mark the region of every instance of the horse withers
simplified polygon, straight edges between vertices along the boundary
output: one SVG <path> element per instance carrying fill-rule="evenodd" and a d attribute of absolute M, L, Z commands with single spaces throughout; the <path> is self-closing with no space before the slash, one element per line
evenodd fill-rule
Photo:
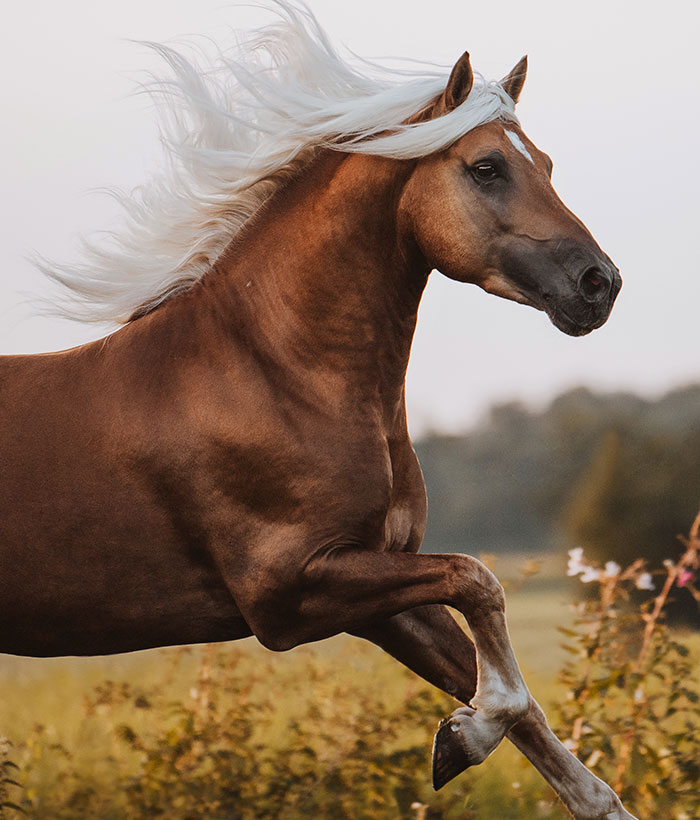
<path fill-rule="evenodd" d="M 419 77 L 359 74 L 340 59 L 307 13 L 283 5 L 287 23 L 266 34 L 271 64 L 229 60 L 228 72 L 200 73 L 182 56 L 160 47 L 176 75 L 166 87 L 178 108 L 169 174 L 139 200 L 126 204 L 132 230 L 121 244 L 95 256 L 83 269 L 50 268 L 90 317 L 119 319 L 125 326 L 103 340 L 57 354 L 5 357 L 0 362 L 2 481 L 0 485 L 0 650 L 35 656 L 108 654 L 164 645 L 231 640 L 252 635 L 275 651 L 345 632 L 368 639 L 464 704 L 437 731 L 434 754 L 435 787 L 486 757 L 506 735 L 534 763 L 578 820 L 631 818 L 615 794 L 556 740 L 522 679 L 506 629 L 503 589 L 484 565 L 470 555 L 418 555 L 427 516 L 424 483 L 407 431 L 404 381 L 420 298 L 432 270 L 546 312 L 558 329 L 580 336 L 604 324 L 620 287 L 619 273 L 579 220 L 562 205 L 550 183 L 551 161 L 523 134 L 514 111 L 527 72 L 524 59 L 501 83 L 476 82 L 466 53 L 446 78 L 438 72 Z M 474 637 L 474 645 L 445 607 L 463 612 Z"/>

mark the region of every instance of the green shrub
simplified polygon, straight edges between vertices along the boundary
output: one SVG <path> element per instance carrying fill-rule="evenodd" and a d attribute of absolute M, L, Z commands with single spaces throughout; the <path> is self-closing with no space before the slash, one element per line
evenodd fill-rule
<path fill-rule="evenodd" d="M 664 613 L 675 589 L 686 586 L 698 597 L 692 583 L 700 549 L 700 514 L 684 542 L 685 552 L 677 563 L 667 560 L 656 597 L 634 605 L 636 588 L 651 589 L 651 577 L 639 560 L 624 569 L 609 561 L 603 569 L 585 564 L 581 550 L 571 551 L 570 572 L 598 586 L 598 595 L 580 604 L 574 630 L 563 629 L 571 659 L 564 666 L 559 678 L 565 687 L 565 697 L 556 703 L 554 724 L 571 750 L 616 790 L 623 800 L 638 816 L 685 820 L 700 817 L 700 682 L 688 646 L 665 624 Z"/>

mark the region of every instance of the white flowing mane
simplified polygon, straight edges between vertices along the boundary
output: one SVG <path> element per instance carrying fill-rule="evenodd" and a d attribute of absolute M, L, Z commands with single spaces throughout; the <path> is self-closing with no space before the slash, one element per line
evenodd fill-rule
<path fill-rule="evenodd" d="M 211 268 L 213 262 L 263 202 L 303 166 L 315 146 L 407 160 L 444 149 L 476 126 L 499 118 L 516 121 L 513 102 L 500 85 L 478 76 L 467 100 L 448 114 L 426 122 L 404 123 L 443 92 L 450 71 L 434 66 L 397 70 L 352 57 L 342 58 L 308 9 L 274 0 L 280 20 L 259 30 L 207 69 L 168 46 L 148 43 L 169 65 L 172 77 L 149 84 L 148 89 L 159 103 L 166 170 L 132 194 L 117 193 L 125 212 L 123 231 L 103 248 L 87 242 L 85 262 L 69 267 L 40 261 L 39 266 L 52 279 L 65 287 L 57 306 L 62 314 L 84 321 L 124 323 L 147 313 L 173 295 L 190 287 Z"/>

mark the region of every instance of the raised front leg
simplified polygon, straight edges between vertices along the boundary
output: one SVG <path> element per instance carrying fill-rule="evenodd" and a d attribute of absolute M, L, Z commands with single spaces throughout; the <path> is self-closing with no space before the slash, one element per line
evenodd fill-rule
<path fill-rule="evenodd" d="M 284 649 L 345 631 L 354 631 L 413 608 L 434 603 L 446 603 L 460 610 L 467 619 L 477 647 L 478 685 L 471 700 L 474 708 L 455 717 L 450 725 L 469 765 L 480 763 L 500 742 L 508 729 L 527 712 L 529 695 L 514 657 L 505 623 L 503 590 L 491 572 L 475 558 L 464 555 L 418 555 L 407 553 L 380 553 L 344 546 L 314 558 L 292 584 L 281 585 L 278 573 L 276 587 L 268 582 L 262 587 L 270 591 L 247 606 L 240 602 L 247 621 L 262 643 L 273 649 Z"/>
<path fill-rule="evenodd" d="M 354 634 L 372 641 L 419 675 L 466 704 L 474 701 L 477 681 L 476 651 L 472 642 L 443 606 L 428 606 L 405 612 L 384 621 L 356 630 Z M 534 699 L 530 698 L 527 714 L 509 729 L 507 737 L 533 764 L 556 792 L 575 820 L 635 820 L 611 789 L 584 766 L 553 734 L 541 709 Z M 435 761 L 436 789 L 471 765 L 469 753 L 463 749 L 461 742 L 463 721 L 460 708 L 440 729 L 436 735 Z M 456 733 L 450 727 L 456 724 L 459 728 Z"/>

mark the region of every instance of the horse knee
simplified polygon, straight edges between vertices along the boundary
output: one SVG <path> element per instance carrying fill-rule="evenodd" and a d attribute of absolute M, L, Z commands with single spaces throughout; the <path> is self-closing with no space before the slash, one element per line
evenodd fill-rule
<path fill-rule="evenodd" d="M 502 586 L 494 574 L 478 559 L 465 555 L 454 556 L 459 560 L 458 570 L 455 576 L 455 600 L 458 607 L 466 615 L 475 616 L 495 611 L 505 612 L 505 593 Z"/>

